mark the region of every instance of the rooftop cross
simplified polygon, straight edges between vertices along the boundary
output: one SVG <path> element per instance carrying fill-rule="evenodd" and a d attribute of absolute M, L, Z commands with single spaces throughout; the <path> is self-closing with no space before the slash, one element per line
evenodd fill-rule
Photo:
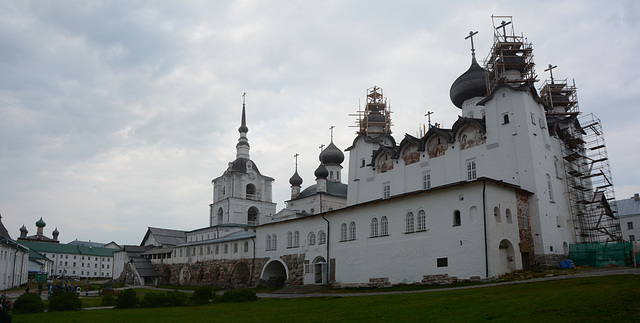
<path fill-rule="evenodd" d="M 496 27 L 496 31 L 497 30 L 501 28 L 502 28 L 504 40 L 506 41 L 506 26 L 512 23 L 510 22 L 512 21 L 508 22 L 502 21 L 500 25 L 501 26 Z"/>
<path fill-rule="evenodd" d="M 298 162 L 298 158 L 299 154 L 297 152 L 294 156 L 295 157 L 295 161 L 296 173 L 297 171 Z"/>
<path fill-rule="evenodd" d="M 430 118 L 431 114 L 435 113 L 431 111 L 429 111 L 424 115 L 428 117 L 428 123 L 430 129 L 431 127 L 431 122 Z"/>
<path fill-rule="evenodd" d="M 471 48 L 472 56 L 475 57 L 475 50 L 473 40 L 473 36 L 477 34 L 478 32 L 479 31 L 472 32 L 474 31 L 470 31 L 469 34 L 465 39 L 471 39 Z"/>
<path fill-rule="evenodd" d="M 321 151 L 322 152 L 324 148 L 325 145 L 323 144 L 322 143 L 319 147 Z"/>
<path fill-rule="evenodd" d="M 247 93 L 245 92 L 244 91 L 242 96 L 243 100 L 243 106 L 245 103 L 245 98 Z"/>
<path fill-rule="evenodd" d="M 549 64 L 547 69 L 543 70 L 545 71 L 549 71 L 550 73 L 550 77 L 552 85 L 554 82 L 553 74 L 552 70 L 558 67 L 556 66 L 558 65 L 554 66 L 551 64 Z"/>
<path fill-rule="evenodd" d="M 330 129 L 331 135 L 331 142 L 333 142 L 333 129 L 336 127 L 332 125 L 329 129 Z"/>

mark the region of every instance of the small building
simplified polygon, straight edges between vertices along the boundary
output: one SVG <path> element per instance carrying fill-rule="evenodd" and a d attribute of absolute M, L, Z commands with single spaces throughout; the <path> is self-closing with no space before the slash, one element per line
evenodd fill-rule
<path fill-rule="evenodd" d="M 620 223 L 623 240 L 630 242 L 640 240 L 640 194 L 635 192 L 634 196 L 628 199 L 618 200 L 616 202 L 618 210 L 618 216 Z"/>

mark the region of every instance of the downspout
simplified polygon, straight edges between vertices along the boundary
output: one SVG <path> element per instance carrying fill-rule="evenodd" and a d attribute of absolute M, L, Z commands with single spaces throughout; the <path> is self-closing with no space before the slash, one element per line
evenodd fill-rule
<path fill-rule="evenodd" d="M 251 238 L 251 239 L 253 242 L 253 252 L 252 259 L 251 274 L 249 280 L 249 286 L 252 286 L 252 281 L 254 274 L 255 266 L 256 250 L 256 246 L 255 237 Z"/>
<path fill-rule="evenodd" d="M 327 260 L 326 258 L 327 264 L 327 278 L 326 276 L 327 282 L 326 280 L 327 286 L 329 283 L 330 274 L 331 270 L 330 265 L 330 260 L 329 255 L 330 257 L 329 248 L 330 226 L 330 222 L 326 219 L 324 214 L 323 213 L 322 217 L 327 223 L 327 227 L 326 244 L 325 242 L 326 248 L 326 254 Z"/>
<path fill-rule="evenodd" d="M 20 271 L 21 279 L 25 278 L 23 277 L 24 257 L 26 253 L 23 253 L 22 259 L 21 262 L 21 269 Z M 27 278 L 27 284 L 28 282 L 28 276 Z"/>
<path fill-rule="evenodd" d="M 15 282 L 15 276 L 16 258 L 17 253 L 18 249 L 16 244 L 16 248 L 14 252 L 13 262 L 12 269 L 12 284 L 11 288 L 16 287 Z"/>
<path fill-rule="evenodd" d="M 489 275 L 489 263 L 487 233 L 487 225 L 486 204 L 486 179 L 483 179 L 483 212 L 484 232 L 484 236 L 485 258 L 485 266 L 486 274 L 485 274 L 488 279 Z"/>

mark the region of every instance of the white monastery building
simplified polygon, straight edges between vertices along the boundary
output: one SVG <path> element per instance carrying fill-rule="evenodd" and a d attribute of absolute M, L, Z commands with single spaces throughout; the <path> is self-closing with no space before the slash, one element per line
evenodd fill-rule
<path fill-rule="evenodd" d="M 551 78 L 536 90 L 532 47 L 523 36 L 516 35 L 510 17 L 494 17 L 494 44 L 482 68 L 477 62 L 472 42 L 471 66 L 451 86 L 452 113 L 461 115 L 450 128 L 432 124 L 419 138 L 406 134 L 400 138 L 392 137 L 390 109 L 382 88 L 375 86 L 366 91 L 366 107 L 358 113 L 359 129 L 351 145 L 344 150 L 349 156 L 348 174 L 343 174 L 344 153 L 331 141 L 319 156 L 320 164 L 314 173 L 317 182 L 303 189 L 297 167 L 291 179 L 291 198 L 278 213 L 272 199 L 273 178 L 264 175 L 250 156 L 246 108 L 243 102 L 236 157 L 221 175 L 213 180 L 213 200 L 210 206 L 210 226 L 188 232 L 162 229 L 185 238 L 165 246 L 154 242 L 154 228 L 149 229 L 141 245 L 155 247 L 141 254 L 152 263 L 159 281 L 184 284 L 217 284 L 221 286 L 328 284 L 335 286 L 356 286 L 427 282 L 437 276 L 452 279 L 484 279 L 539 265 L 554 265 L 568 255 L 570 244 L 621 240 L 619 223 L 615 217 L 615 201 L 600 121 L 592 115 L 583 118 L 578 109 L 575 85 Z M 127 264 L 115 265 L 125 271 Z"/>

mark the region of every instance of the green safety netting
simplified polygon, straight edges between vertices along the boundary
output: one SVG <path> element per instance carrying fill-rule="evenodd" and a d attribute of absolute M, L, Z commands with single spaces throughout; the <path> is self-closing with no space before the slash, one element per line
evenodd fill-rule
<path fill-rule="evenodd" d="M 611 264 L 622 266 L 628 266 L 633 265 L 634 257 L 632 243 L 614 243 L 592 242 L 593 243 L 575 244 L 570 245 L 569 259 L 573 261 L 576 266 L 583 266 L 598 267 Z M 636 255 L 636 259 L 640 256 Z M 640 261 L 638 258 L 636 262 Z"/>

